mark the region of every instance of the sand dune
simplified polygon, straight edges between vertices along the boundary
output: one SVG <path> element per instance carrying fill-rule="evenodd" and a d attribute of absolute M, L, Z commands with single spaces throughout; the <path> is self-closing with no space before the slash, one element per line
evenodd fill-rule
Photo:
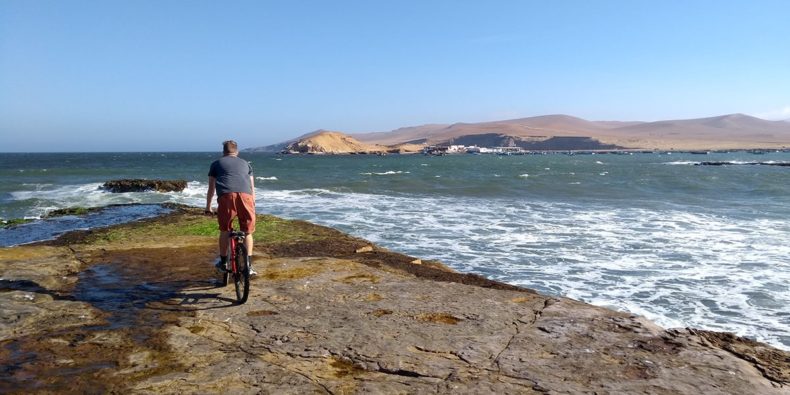
<path fill-rule="evenodd" d="M 328 131 L 322 131 L 299 140 L 288 145 L 286 149 L 290 151 L 304 153 L 353 153 L 360 152 L 381 151 L 383 147 L 373 144 L 362 143 L 354 138 L 340 132 Z"/>
<path fill-rule="evenodd" d="M 395 152 L 400 153 L 418 152 L 422 149 L 422 145 L 410 144 L 402 144 L 388 145 L 363 143 L 352 137 L 341 132 L 329 131 L 317 131 L 289 144 L 285 148 L 286 151 L 302 153 L 323 154 L 377 153 Z"/>
<path fill-rule="evenodd" d="M 748 148 L 775 148 L 790 147 L 790 123 L 783 121 L 769 121 L 742 114 L 730 114 L 716 117 L 682 120 L 671 120 L 651 122 L 591 121 L 566 115 L 551 115 L 500 121 L 476 123 L 458 123 L 450 125 L 425 125 L 381 133 L 371 133 L 353 136 L 367 143 L 394 143 L 419 140 L 428 144 L 438 144 L 467 136 L 487 134 L 497 134 L 531 139 L 557 137 L 589 137 L 605 143 L 628 148 L 653 149 L 721 149 Z"/>
<path fill-rule="evenodd" d="M 790 147 L 790 121 L 770 121 L 742 114 L 731 114 L 705 118 L 648 122 L 632 121 L 591 121 L 567 115 L 557 114 L 525 118 L 477 123 L 431 124 L 400 128 L 393 131 L 347 135 L 340 132 L 320 130 L 283 143 L 250 149 L 253 151 L 279 151 L 285 149 L 300 152 L 327 153 L 378 152 L 415 152 L 425 145 L 446 144 L 488 140 L 495 135 L 497 141 L 520 141 L 539 146 L 552 146 L 540 142 L 572 137 L 585 144 L 575 149 L 590 149 L 589 141 L 593 140 L 602 147 L 609 146 L 632 149 L 688 150 L 739 149 L 753 149 L 757 148 L 778 149 Z M 562 148 L 541 148 L 546 149 L 572 149 L 563 142 Z"/>

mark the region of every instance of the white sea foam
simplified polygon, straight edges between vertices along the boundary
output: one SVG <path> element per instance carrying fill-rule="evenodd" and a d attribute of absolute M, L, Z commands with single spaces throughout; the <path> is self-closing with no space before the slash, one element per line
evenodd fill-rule
<path fill-rule="evenodd" d="M 269 177 L 255 177 L 256 180 L 267 181 L 275 181 L 279 179 L 275 176 L 271 176 Z"/>
<path fill-rule="evenodd" d="M 39 218 L 51 211 L 59 208 L 79 206 L 84 207 L 96 207 L 114 204 L 139 203 L 154 203 L 173 202 L 196 205 L 202 205 L 205 201 L 205 196 L 208 184 L 194 181 L 187 183 L 187 187 L 181 192 L 168 192 L 164 193 L 155 191 L 143 192 L 110 193 L 100 188 L 103 183 L 89 183 L 77 185 L 64 185 L 53 188 L 43 188 L 32 191 L 15 191 L 10 193 L 11 199 L 20 201 L 29 200 L 36 202 L 30 213 L 30 217 Z"/>
<path fill-rule="evenodd" d="M 208 188 L 208 184 L 203 182 L 192 181 L 187 183 L 187 187 L 183 190 L 179 192 L 168 192 L 162 194 L 154 192 L 150 192 L 138 193 L 138 199 L 142 202 L 148 202 L 147 199 L 155 198 L 159 195 L 166 195 L 169 199 L 169 201 L 185 204 L 196 204 L 196 202 L 201 202 L 205 203 L 205 199 Z"/>
<path fill-rule="evenodd" d="M 674 161 L 670 162 L 666 162 L 663 164 L 670 165 L 696 165 L 701 163 L 702 162 L 688 161 Z"/>
<path fill-rule="evenodd" d="M 359 174 L 366 175 L 387 175 L 406 174 L 410 174 L 410 172 L 408 171 L 387 171 L 383 172 L 364 172 Z"/>
<path fill-rule="evenodd" d="M 336 227 L 398 251 L 430 259 L 439 259 L 459 270 L 479 273 L 493 278 L 646 316 L 667 327 L 690 326 L 735 332 L 790 349 L 790 324 L 784 318 L 790 311 L 790 226 L 777 219 L 749 220 L 678 211 L 581 207 L 569 204 L 448 198 L 412 198 L 367 194 L 347 194 L 323 190 L 298 190 L 294 191 L 259 191 L 259 206 L 282 216 L 305 219 Z"/>
<path fill-rule="evenodd" d="M 458 270 L 477 273 L 496 279 L 646 316 L 667 327 L 688 326 L 727 331 L 755 338 L 785 349 L 790 349 L 790 260 L 790 225 L 782 219 L 729 216 L 725 213 L 707 214 L 683 209 L 639 209 L 514 199 L 480 199 L 457 197 L 423 197 L 339 192 L 328 189 L 273 190 L 256 188 L 259 210 L 290 218 L 299 218 L 335 227 L 397 251 L 428 259 L 439 259 Z M 48 209 L 72 206 L 98 206 L 115 203 L 151 203 L 168 201 L 201 206 L 205 203 L 206 183 L 193 181 L 181 192 L 160 193 L 152 192 L 114 194 L 102 191 L 97 183 L 12 192 L 11 197 L 16 200 L 38 199 L 36 215 L 44 214 Z"/>
<path fill-rule="evenodd" d="M 22 186 L 26 186 L 28 187 L 32 186 L 36 188 L 36 190 L 41 190 L 47 187 L 49 187 L 53 186 L 53 184 L 47 183 L 23 183 Z"/>

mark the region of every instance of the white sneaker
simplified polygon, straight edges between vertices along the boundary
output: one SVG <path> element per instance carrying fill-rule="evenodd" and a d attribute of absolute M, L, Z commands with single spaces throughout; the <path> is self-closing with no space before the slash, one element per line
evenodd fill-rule
<path fill-rule="evenodd" d="M 249 257 L 248 258 L 248 263 L 249 273 L 252 277 L 252 275 L 256 275 L 258 274 L 254 269 L 251 261 L 253 260 Z"/>

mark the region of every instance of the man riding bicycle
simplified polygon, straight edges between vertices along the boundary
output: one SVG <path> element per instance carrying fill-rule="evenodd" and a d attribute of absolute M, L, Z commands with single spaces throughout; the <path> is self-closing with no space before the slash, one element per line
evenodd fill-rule
<path fill-rule="evenodd" d="M 252 268 L 253 242 L 253 236 L 256 220 L 253 170 L 251 165 L 246 161 L 238 157 L 238 146 L 234 140 L 223 141 L 223 157 L 213 162 L 208 173 L 209 181 L 205 213 L 212 214 L 212 200 L 216 192 L 218 205 L 217 214 L 220 233 L 219 242 L 220 259 L 215 265 L 219 271 L 225 271 L 229 241 L 228 237 L 234 217 L 238 217 L 240 230 L 247 233 L 244 243 L 248 254 L 248 266 L 251 274 L 257 274 Z"/>

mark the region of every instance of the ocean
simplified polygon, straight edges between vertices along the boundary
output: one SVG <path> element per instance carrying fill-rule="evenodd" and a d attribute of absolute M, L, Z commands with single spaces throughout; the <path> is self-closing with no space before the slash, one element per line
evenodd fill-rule
<path fill-rule="evenodd" d="M 459 271 L 477 273 L 493 279 L 645 316 L 665 327 L 691 327 L 732 332 L 790 350 L 790 167 L 758 165 L 790 163 L 790 152 L 761 153 L 735 152 L 704 155 L 644 153 L 629 155 L 532 155 L 520 156 L 464 155 L 433 157 L 419 155 L 359 156 L 284 156 L 268 154 L 241 154 L 254 165 L 258 211 L 289 218 L 296 218 L 334 227 L 396 251 L 428 259 L 437 259 Z M 56 208 L 132 203 L 176 202 L 204 206 L 208 166 L 217 153 L 112 153 L 4 154 L 0 155 L 0 219 L 37 218 Z M 104 181 L 121 178 L 188 179 L 188 188 L 179 193 L 107 193 L 98 188 Z M 21 243 L 20 235 L 32 235 L 48 222 L 40 221 L 0 231 L 0 246 Z M 703 161 L 728 162 L 723 166 L 698 166 Z"/>

